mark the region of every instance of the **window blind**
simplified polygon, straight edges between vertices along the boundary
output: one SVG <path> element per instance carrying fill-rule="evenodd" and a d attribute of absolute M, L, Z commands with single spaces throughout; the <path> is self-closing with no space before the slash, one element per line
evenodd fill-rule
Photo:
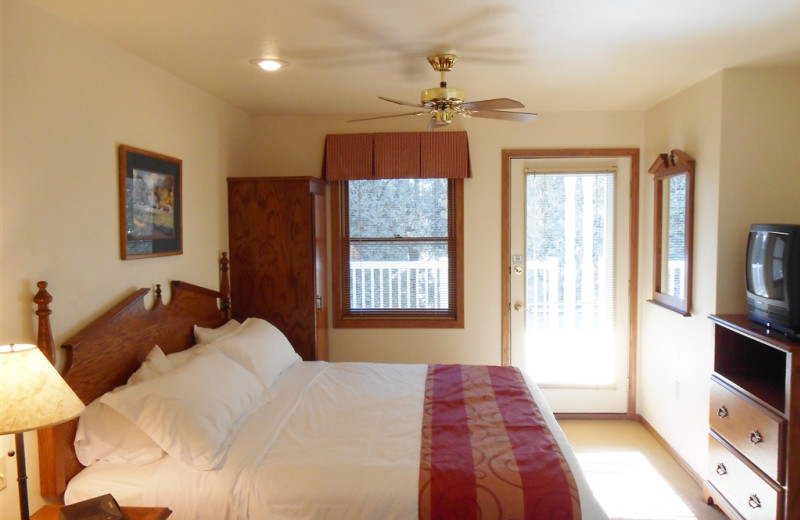
<path fill-rule="evenodd" d="M 342 211 L 340 224 L 342 232 L 339 242 L 341 293 L 341 317 L 346 318 L 361 317 L 437 319 L 457 317 L 458 306 L 457 259 L 456 182 L 445 179 L 389 179 L 368 181 L 350 181 L 343 183 L 339 194 Z"/>

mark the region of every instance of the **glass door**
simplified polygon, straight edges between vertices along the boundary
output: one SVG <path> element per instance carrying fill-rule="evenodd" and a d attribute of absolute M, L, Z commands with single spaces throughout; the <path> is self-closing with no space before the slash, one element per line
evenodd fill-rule
<path fill-rule="evenodd" d="M 628 263 L 627 204 L 617 205 L 618 199 L 627 202 L 628 173 L 617 165 L 619 159 L 518 159 L 511 169 L 511 363 L 528 371 L 540 387 L 555 411 L 565 413 L 625 413 L 627 409 L 627 369 Z"/>

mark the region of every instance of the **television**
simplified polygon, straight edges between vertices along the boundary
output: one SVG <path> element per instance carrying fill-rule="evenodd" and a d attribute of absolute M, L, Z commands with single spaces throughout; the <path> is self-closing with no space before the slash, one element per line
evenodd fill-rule
<path fill-rule="evenodd" d="M 800 225 L 780 224 L 753 224 L 750 228 L 746 252 L 746 284 L 748 315 L 751 320 L 787 334 L 795 338 L 800 337 Z"/>

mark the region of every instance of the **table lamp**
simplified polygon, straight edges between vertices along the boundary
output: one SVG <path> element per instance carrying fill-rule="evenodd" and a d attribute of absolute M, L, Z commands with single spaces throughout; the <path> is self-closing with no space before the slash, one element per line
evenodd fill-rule
<path fill-rule="evenodd" d="M 52 426 L 72 419 L 80 414 L 85 406 L 36 345 L 23 344 L 0 345 L 0 435 L 15 434 L 20 510 L 21 520 L 29 520 L 29 513 L 23 432 Z"/>

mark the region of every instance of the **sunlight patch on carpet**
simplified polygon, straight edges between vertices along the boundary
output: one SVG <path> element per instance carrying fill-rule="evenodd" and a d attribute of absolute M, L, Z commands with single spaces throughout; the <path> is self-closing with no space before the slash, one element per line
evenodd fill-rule
<path fill-rule="evenodd" d="M 696 517 L 689 508 L 667 482 L 641 453 L 633 452 L 605 452 L 601 453 L 580 453 L 576 454 L 590 486 L 596 498 L 612 520 L 696 520 Z"/>

